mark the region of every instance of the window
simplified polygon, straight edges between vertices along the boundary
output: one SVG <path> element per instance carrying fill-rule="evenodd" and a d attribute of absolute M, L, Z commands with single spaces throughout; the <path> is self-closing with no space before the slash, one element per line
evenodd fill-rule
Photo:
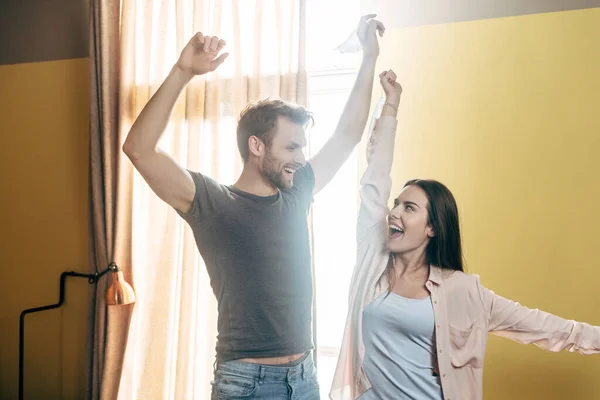
<path fill-rule="evenodd" d="M 124 35 L 130 39 L 123 70 L 132 91 L 124 104 L 130 107 L 126 119 L 130 124 L 161 83 L 192 33 L 193 23 L 209 33 L 216 25 L 223 26 L 222 37 L 237 37 L 227 44 L 242 59 L 224 64 L 216 80 L 213 74 L 193 81 L 177 104 L 160 146 L 181 164 L 193 170 L 201 171 L 220 182 L 233 183 L 241 166 L 237 151 L 235 129 L 237 115 L 232 104 L 246 95 L 235 90 L 256 79 L 264 81 L 259 87 L 269 89 L 270 77 L 278 82 L 281 74 L 294 73 L 296 51 L 285 46 L 262 45 L 260 58 L 254 57 L 255 34 L 261 33 L 260 41 L 271 39 L 277 22 L 272 10 L 283 8 L 280 15 L 291 15 L 286 8 L 297 2 L 223 2 L 220 23 L 211 10 L 215 2 L 172 2 L 135 0 L 129 15 L 137 18 L 129 25 L 135 28 L 135 35 Z M 136 369 L 128 380 L 135 397 L 143 397 L 150 381 L 166 393 L 194 393 L 199 398 L 210 389 L 216 325 L 216 304 L 208 283 L 208 278 L 189 229 L 184 229 L 184 222 L 153 193 L 140 175 L 134 177 L 133 238 L 134 263 L 154 271 L 168 271 L 167 275 L 145 275 L 136 279 L 136 290 L 140 294 L 130 338 L 132 363 L 143 367 L 147 343 L 156 342 L 152 355 L 163 362 L 151 371 Z M 357 155 L 353 154 L 329 185 L 316 196 L 313 209 L 314 257 L 316 272 L 316 289 L 317 357 L 323 398 L 327 397 L 338 354 L 345 322 L 348 290 L 355 258 L 355 233 L 358 187 Z M 359 54 L 342 55 L 333 50 L 354 30 L 359 19 L 359 0 L 306 0 L 306 60 L 309 78 L 308 106 L 315 114 L 315 127 L 308 132 L 307 156 L 313 156 L 333 133 L 356 76 Z M 157 320 L 168 321 L 168 329 L 159 335 L 145 328 Z M 205 92 L 208 88 L 214 93 L 207 108 Z M 157 303 L 153 294 L 160 290 L 165 300 Z M 257 15 L 262 18 L 261 31 L 256 30 Z M 261 72 L 254 77 L 254 65 L 259 62 Z M 262 4 L 262 14 L 251 8 L 258 4 Z M 289 29 L 288 36 L 298 31 Z M 228 31 L 237 27 L 241 32 Z"/>
<path fill-rule="evenodd" d="M 338 356 L 346 318 L 348 290 L 356 256 L 355 238 L 357 215 L 358 191 L 358 161 L 356 150 L 328 186 L 316 195 L 313 207 L 313 254 L 315 266 L 316 312 L 317 334 L 316 338 L 318 371 L 322 398 L 327 398 Z M 315 125 L 311 130 L 309 136 L 308 157 L 315 155 L 334 131 L 355 80 L 360 55 L 342 55 L 333 50 L 346 39 L 356 26 L 360 16 L 358 1 L 329 1 L 307 0 L 307 37 L 306 44 L 309 93 L 308 106 L 315 116 Z"/>

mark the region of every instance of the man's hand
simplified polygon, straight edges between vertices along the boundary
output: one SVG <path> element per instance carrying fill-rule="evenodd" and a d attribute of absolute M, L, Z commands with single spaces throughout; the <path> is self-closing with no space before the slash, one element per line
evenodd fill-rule
<path fill-rule="evenodd" d="M 225 45 L 225 41 L 215 36 L 204 36 L 201 32 L 197 32 L 190 40 L 184 48 L 176 65 L 180 70 L 190 75 L 201 75 L 213 71 L 221 65 L 227 57 L 228 53 L 218 55 Z"/>
<path fill-rule="evenodd" d="M 385 30 L 383 23 L 375 19 L 376 14 L 369 14 L 362 17 L 359 22 L 357 30 L 357 35 L 362 47 L 364 57 L 377 57 L 379 54 L 379 45 L 376 33 L 378 32 L 381 37 Z"/>

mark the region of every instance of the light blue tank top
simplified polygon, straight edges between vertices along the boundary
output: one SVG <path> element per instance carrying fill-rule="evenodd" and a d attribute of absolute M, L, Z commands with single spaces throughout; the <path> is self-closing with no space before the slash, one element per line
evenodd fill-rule
<path fill-rule="evenodd" d="M 422 299 L 411 299 L 385 292 L 364 309 L 362 321 L 363 342 L 365 347 L 365 355 L 363 363 L 363 369 L 371 384 L 372 388 L 359 398 L 363 400 L 382 399 L 442 400 L 443 396 L 439 376 L 433 372 L 435 363 L 435 343 L 434 336 L 435 320 L 430 297 Z"/>

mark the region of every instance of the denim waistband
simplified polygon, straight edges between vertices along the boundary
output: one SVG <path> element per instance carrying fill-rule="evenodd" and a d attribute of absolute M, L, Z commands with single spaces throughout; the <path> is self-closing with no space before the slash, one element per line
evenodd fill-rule
<path fill-rule="evenodd" d="M 251 363 L 236 360 L 216 363 L 216 370 L 228 373 L 239 374 L 248 377 L 253 377 L 261 381 L 284 381 L 292 376 L 299 376 L 304 379 L 311 374 L 314 367 L 312 356 L 312 352 L 307 352 L 299 359 L 294 361 L 290 364 L 280 365 L 272 365 Z"/>

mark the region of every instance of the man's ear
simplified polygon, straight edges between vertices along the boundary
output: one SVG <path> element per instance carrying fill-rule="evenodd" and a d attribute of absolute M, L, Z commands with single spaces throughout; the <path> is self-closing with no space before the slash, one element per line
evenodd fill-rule
<path fill-rule="evenodd" d="M 249 152 L 253 155 L 257 157 L 261 157 L 263 155 L 265 150 L 265 146 L 262 140 L 255 136 L 250 136 L 248 140 L 249 148 Z"/>

